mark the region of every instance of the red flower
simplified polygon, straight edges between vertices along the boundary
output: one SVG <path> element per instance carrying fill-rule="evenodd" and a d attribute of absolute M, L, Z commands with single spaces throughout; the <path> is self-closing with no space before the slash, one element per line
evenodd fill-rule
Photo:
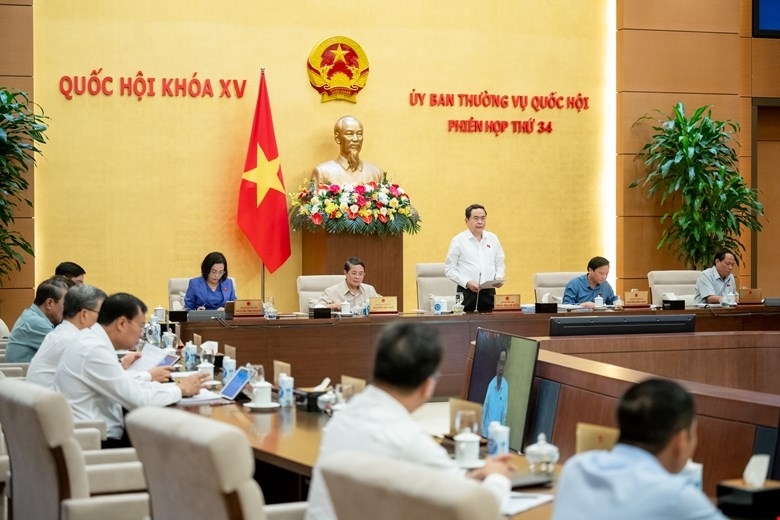
<path fill-rule="evenodd" d="M 383 223 L 387 223 L 388 219 L 386 215 L 380 214 L 377 217 L 379 221 Z"/>
<path fill-rule="evenodd" d="M 371 223 L 373 219 L 372 215 L 368 214 L 370 215 L 365 215 L 361 217 L 364 222 L 364 223 L 369 224 Z"/>
<path fill-rule="evenodd" d="M 364 196 L 363 195 L 359 195 L 357 199 L 357 204 L 362 207 L 363 206 L 366 204 L 366 200 Z"/>
<path fill-rule="evenodd" d="M 354 186 L 354 191 L 360 195 L 364 195 L 366 190 L 365 191 L 365 186 L 361 184 Z"/>
<path fill-rule="evenodd" d="M 339 185 L 334 184 L 329 187 L 329 191 L 335 194 L 339 193 L 340 192 L 340 188 Z"/>
<path fill-rule="evenodd" d="M 311 220 L 315 225 L 322 225 L 323 221 L 323 220 L 322 216 L 318 213 L 316 213 L 311 215 Z"/>

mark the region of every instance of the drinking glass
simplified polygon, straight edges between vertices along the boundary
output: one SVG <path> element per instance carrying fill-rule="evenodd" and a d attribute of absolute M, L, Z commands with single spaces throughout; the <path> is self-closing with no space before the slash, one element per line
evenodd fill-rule
<path fill-rule="evenodd" d="M 265 381 L 264 367 L 260 364 L 252 365 L 253 372 L 252 379 L 252 383 L 256 383 Z"/>
<path fill-rule="evenodd" d="M 464 297 L 463 293 L 459 292 L 456 292 L 455 297 L 455 301 L 454 299 L 455 305 L 461 305 L 463 302 L 463 297 Z"/>
<path fill-rule="evenodd" d="M 457 410 L 455 417 L 455 428 L 458 433 L 466 431 L 469 432 L 476 433 L 478 429 L 478 424 L 475 410 Z"/>

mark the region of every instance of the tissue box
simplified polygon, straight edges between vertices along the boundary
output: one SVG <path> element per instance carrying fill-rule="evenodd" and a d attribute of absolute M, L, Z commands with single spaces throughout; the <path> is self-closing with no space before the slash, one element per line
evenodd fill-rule
<path fill-rule="evenodd" d="M 725 514 L 731 517 L 746 518 L 775 518 L 780 515 L 780 481 L 767 480 L 762 488 L 747 487 L 742 479 L 733 479 L 720 482 L 716 491 L 718 508 Z"/>
<path fill-rule="evenodd" d="M 309 388 L 301 388 L 293 390 L 297 409 L 308 412 L 318 412 L 320 411 L 317 405 L 317 398 L 325 392 L 321 391 L 315 391 Z"/>

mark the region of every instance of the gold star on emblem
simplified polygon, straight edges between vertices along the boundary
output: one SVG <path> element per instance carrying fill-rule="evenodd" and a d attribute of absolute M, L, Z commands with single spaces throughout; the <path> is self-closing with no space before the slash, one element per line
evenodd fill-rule
<path fill-rule="evenodd" d="M 268 160 L 262 148 L 258 145 L 257 160 L 257 166 L 253 169 L 246 172 L 242 175 L 242 179 L 252 182 L 256 184 L 257 202 L 258 207 L 268 191 L 272 189 L 276 190 L 284 194 L 284 188 L 282 183 L 278 176 L 280 165 L 280 161 L 278 157 L 271 161 Z"/>
<path fill-rule="evenodd" d="M 348 50 L 343 50 L 340 44 L 339 44 L 336 50 L 330 51 L 334 54 L 334 58 L 333 62 L 335 63 L 339 61 L 345 62 L 346 63 L 345 55 L 350 51 Z"/>

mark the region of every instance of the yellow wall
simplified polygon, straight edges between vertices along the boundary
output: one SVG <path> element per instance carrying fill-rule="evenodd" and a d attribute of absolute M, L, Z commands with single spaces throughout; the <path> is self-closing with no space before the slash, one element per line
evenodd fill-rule
<path fill-rule="evenodd" d="M 166 305 L 166 281 L 171 276 L 196 276 L 204 253 L 219 249 L 227 255 L 240 297 L 260 297 L 260 261 L 235 225 L 236 199 L 257 92 L 260 68 L 264 66 L 287 190 L 294 191 L 314 164 L 336 156 L 331 127 L 339 116 L 352 113 L 365 124 L 363 157 L 380 165 L 409 192 L 424 221 L 421 234 L 405 238 L 405 275 L 406 309 L 415 308 L 414 263 L 443 261 L 450 237 L 464 228 L 462 208 L 475 201 L 488 206 L 488 228 L 498 234 L 508 255 L 506 292 L 522 293 L 524 303 L 533 301 L 532 276 L 535 271 L 581 270 L 593 254 L 606 254 L 613 238 L 601 235 L 602 225 L 613 222 L 613 193 L 601 191 L 614 177 L 614 156 L 605 161 L 603 140 L 613 126 L 614 92 L 605 96 L 611 57 L 606 56 L 613 34 L 608 29 L 608 1 L 486 2 L 371 2 L 348 0 L 335 4 L 318 1 L 278 2 L 147 1 L 125 2 L 35 0 L 35 98 L 51 118 L 49 140 L 36 172 L 36 280 L 43 280 L 61 260 L 77 261 L 88 271 L 87 280 L 109 292 L 130 291 L 151 305 Z M 334 35 L 344 35 L 360 43 L 371 61 L 368 84 L 356 103 L 323 102 L 308 83 L 305 66 L 309 52 L 318 42 Z M 526 95 L 585 95 L 590 97 L 588 111 L 409 106 L 409 92 Z M 448 134 L 447 119 L 553 120 L 552 134 Z M 300 235 L 292 234 L 292 258 L 273 275 L 266 275 L 266 295 L 274 295 L 282 311 L 296 308 L 295 279 L 301 269 Z M 61 75 L 85 75 L 102 68 L 101 75 L 114 77 L 113 96 L 78 96 L 69 102 L 58 90 Z M 194 73 L 215 83 L 215 98 L 162 98 L 160 77 L 190 78 Z M 119 77 L 137 75 L 157 78 L 158 96 L 141 99 L 119 96 Z M 244 98 L 218 99 L 218 78 L 247 79 Z"/>

